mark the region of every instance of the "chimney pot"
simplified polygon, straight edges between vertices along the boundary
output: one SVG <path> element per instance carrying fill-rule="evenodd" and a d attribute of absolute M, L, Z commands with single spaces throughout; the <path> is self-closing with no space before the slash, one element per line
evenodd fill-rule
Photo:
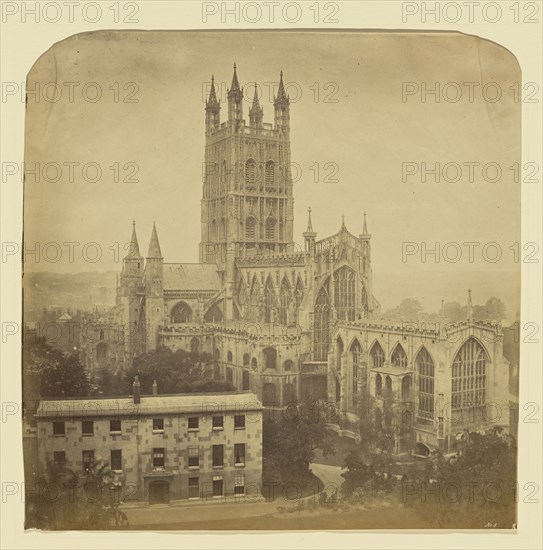
<path fill-rule="evenodd" d="M 152 394 L 153 396 L 157 396 L 158 392 L 158 388 L 156 380 L 153 381 L 152 390 Z"/>
<path fill-rule="evenodd" d="M 141 399 L 140 394 L 140 384 L 138 376 L 136 374 L 133 384 L 133 398 L 134 404 L 140 404 Z"/>

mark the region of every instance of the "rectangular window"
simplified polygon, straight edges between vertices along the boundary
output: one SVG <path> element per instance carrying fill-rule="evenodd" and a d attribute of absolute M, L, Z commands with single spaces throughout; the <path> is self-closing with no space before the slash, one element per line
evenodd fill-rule
<path fill-rule="evenodd" d="M 121 420 L 110 420 L 110 433 L 121 433 Z"/>
<path fill-rule="evenodd" d="M 222 477 L 214 476 L 213 479 L 213 495 L 214 497 L 218 497 L 223 495 L 223 481 Z"/>
<path fill-rule="evenodd" d="M 212 459 L 212 463 L 213 467 L 223 467 L 224 464 L 223 459 L 223 445 L 213 445 L 213 449 L 212 452 L 213 454 Z"/>
<path fill-rule="evenodd" d="M 122 451 L 120 450 L 111 450 L 110 457 L 111 470 L 116 471 L 122 471 Z"/>
<path fill-rule="evenodd" d="M 62 435 L 63 437 L 65 434 L 65 422 L 63 421 L 54 421 L 53 424 L 53 434 L 58 436 Z"/>
<path fill-rule="evenodd" d="M 55 466 L 60 467 L 64 467 L 66 464 L 66 458 L 65 451 L 56 451 L 54 452 L 53 453 L 53 462 Z"/>
<path fill-rule="evenodd" d="M 188 464 L 189 468 L 198 468 L 199 466 L 199 448 L 197 447 L 189 447 L 188 450 Z"/>
<path fill-rule="evenodd" d="M 82 435 L 85 436 L 90 436 L 94 435 L 94 422 L 92 421 L 82 421 Z"/>
<path fill-rule="evenodd" d="M 155 432 L 160 433 L 164 431 L 164 419 L 162 418 L 155 418 L 157 419 L 153 419 L 153 432 Z"/>
<path fill-rule="evenodd" d="M 163 469 L 165 465 L 165 453 L 164 448 L 154 448 L 153 451 L 153 467 L 159 469 L 157 468 L 161 468 Z"/>
<path fill-rule="evenodd" d="M 188 477 L 189 498 L 198 498 L 199 496 L 199 478 L 197 477 L 190 477 L 189 479 Z"/>
<path fill-rule="evenodd" d="M 91 473 L 93 471 L 94 467 L 94 451 L 92 450 L 82 451 L 83 472 L 87 473 Z"/>
<path fill-rule="evenodd" d="M 222 430 L 224 427 L 224 423 L 223 416 L 213 416 L 212 419 L 212 426 L 213 430 Z"/>
<path fill-rule="evenodd" d="M 235 465 L 244 465 L 245 463 L 245 446 L 244 442 L 239 444 L 235 444 L 234 447 L 234 459 Z"/>
<path fill-rule="evenodd" d="M 245 493 L 245 484 L 244 480 L 245 478 L 244 473 L 236 473 L 234 479 L 234 494 L 237 495 L 244 495 Z"/>
<path fill-rule="evenodd" d="M 245 415 L 235 415 L 234 418 L 234 425 L 235 429 L 244 429 L 245 427 Z"/>
<path fill-rule="evenodd" d="M 188 420 L 188 430 L 191 431 L 198 431 L 199 429 L 199 417 L 189 417 Z"/>

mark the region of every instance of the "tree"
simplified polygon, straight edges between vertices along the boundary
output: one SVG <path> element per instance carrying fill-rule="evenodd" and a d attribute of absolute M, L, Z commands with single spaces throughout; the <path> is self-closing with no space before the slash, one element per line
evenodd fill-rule
<path fill-rule="evenodd" d="M 208 376 L 210 365 L 215 362 L 209 354 L 200 354 L 186 351 L 181 349 L 174 351 L 166 347 L 161 347 L 139 356 L 134 359 L 132 368 L 126 373 L 124 384 L 124 393 L 130 393 L 135 376 L 138 376 L 143 392 L 151 390 L 154 381 L 156 380 L 159 393 L 186 393 L 197 392 L 230 391 L 235 389 L 231 382 L 214 380 Z"/>
<path fill-rule="evenodd" d="M 369 465 L 365 462 L 359 454 L 352 451 L 345 457 L 343 467 L 345 471 L 341 475 L 345 480 L 342 486 L 342 490 L 346 496 L 351 496 L 354 490 L 363 486 L 371 479 L 371 470 Z"/>
<path fill-rule="evenodd" d="M 28 373 L 37 373 L 40 377 L 40 396 L 46 398 L 63 397 L 84 397 L 91 394 L 91 386 L 84 368 L 80 362 L 77 355 L 69 354 L 53 348 L 45 342 L 45 338 L 38 338 L 34 340 L 25 340 L 23 347 L 23 370 Z"/>
<path fill-rule="evenodd" d="M 419 320 L 424 314 L 423 308 L 418 300 L 411 298 L 406 298 L 396 307 L 384 313 L 383 317 L 386 318 L 396 319 Z"/>
<path fill-rule="evenodd" d="M 94 472 L 87 473 L 82 476 L 67 468 L 55 465 L 49 462 L 44 473 L 37 482 L 32 494 L 26 497 L 26 509 L 25 528 L 35 528 L 53 530 L 107 529 L 127 527 L 128 521 L 125 513 L 120 510 L 120 496 L 113 475 L 106 464 L 97 464 Z"/>
<path fill-rule="evenodd" d="M 310 465 L 315 457 L 315 451 L 319 449 L 326 455 L 334 452 L 331 437 L 327 429 L 325 419 L 319 412 L 317 403 L 306 402 L 297 406 L 289 406 L 277 422 L 264 422 L 263 446 L 265 478 L 272 478 L 275 482 L 279 479 L 285 482 L 290 480 L 299 483 L 311 478 Z"/>

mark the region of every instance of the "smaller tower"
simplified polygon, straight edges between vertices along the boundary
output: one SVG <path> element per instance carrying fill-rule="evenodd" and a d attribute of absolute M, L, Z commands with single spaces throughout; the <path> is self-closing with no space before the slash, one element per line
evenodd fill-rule
<path fill-rule="evenodd" d="M 467 311 L 467 319 L 470 323 L 471 322 L 473 321 L 473 309 L 471 289 L 468 289 Z"/>
<path fill-rule="evenodd" d="M 144 278 L 145 288 L 145 306 L 146 328 L 146 352 L 156 348 L 158 344 L 158 334 L 160 327 L 163 323 L 164 315 L 163 284 L 164 271 L 163 268 L 163 260 L 156 228 L 154 221 L 146 262 Z"/>
<path fill-rule="evenodd" d="M 312 210 L 310 206 L 308 209 L 308 223 L 306 231 L 303 233 L 305 244 L 305 252 L 311 256 L 314 257 L 316 236 L 317 234 L 313 229 L 312 225 L 311 212 Z"/>
<path fill-rule="evenodd" d="M 258 92 L 258 88 L 255 81 L 255 88 L 253 100 L 251 108 L 249 112 L 250 125 L 256 128 L 261 128 L 263 121 L 263 110 L 259 103 Z"/>
<path fill-rule="evenodd" d="M 274 124 L 275 130 L 288 137 L 290 126 L 290 116 L 289 112 L 290 104 L 289 98 L 285 91 L 283 80 L 283 71 L 281 71 L 277 97 L 274 98 L 274 113 L 275 111 Z"/>
<path fill-rule="evenodd" d="M 214 77 L 212 74 L 211 81 L 211 87 L 205 110 L 206 112 L 206 133 L 210 133 L 220 127 L 220 104 L 217 99 L 214 82 Z"/>
<path fill-rule="evenodd" d="M 243 88 L 240 87 L 237 75 L 237 70 L 235 62 L 234 65 L 234 71 L 231 86 L 227 93 L 228 105 L 228 121 L 236 131 L 241 125 L 243 118 Z"/>

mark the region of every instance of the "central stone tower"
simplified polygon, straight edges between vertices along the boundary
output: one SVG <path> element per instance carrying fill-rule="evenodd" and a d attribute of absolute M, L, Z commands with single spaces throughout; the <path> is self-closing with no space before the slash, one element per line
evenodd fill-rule
<path fill-rule="evenodd" d="M 213 76 L 205 109 L 206 117 L 206 136 L 203 193 L 201 204 L 201 240 L 199 253 L 200 263 L 215 263 L 222 274 L 225 284 L 233 280 L 236 258 L 263 255 L 275 255 L 287 253 L 293 242 L 293 189 L 290 171 L 290 131 L 289 98 L 286 94 L 281 71 L 277 94 L 274 98 L 274 124 L 264 123 L 259 88 L 255 82 L 253 98 L 248 101 L 239 83 L 235 64 L 231 86 L 227 93 L 228 111 L 228 121 L 220 123 L 220 104 L 217 98 Z M 249 121 L 248 125 L 243 115 L 244 102 L 247 102 Z"/>

